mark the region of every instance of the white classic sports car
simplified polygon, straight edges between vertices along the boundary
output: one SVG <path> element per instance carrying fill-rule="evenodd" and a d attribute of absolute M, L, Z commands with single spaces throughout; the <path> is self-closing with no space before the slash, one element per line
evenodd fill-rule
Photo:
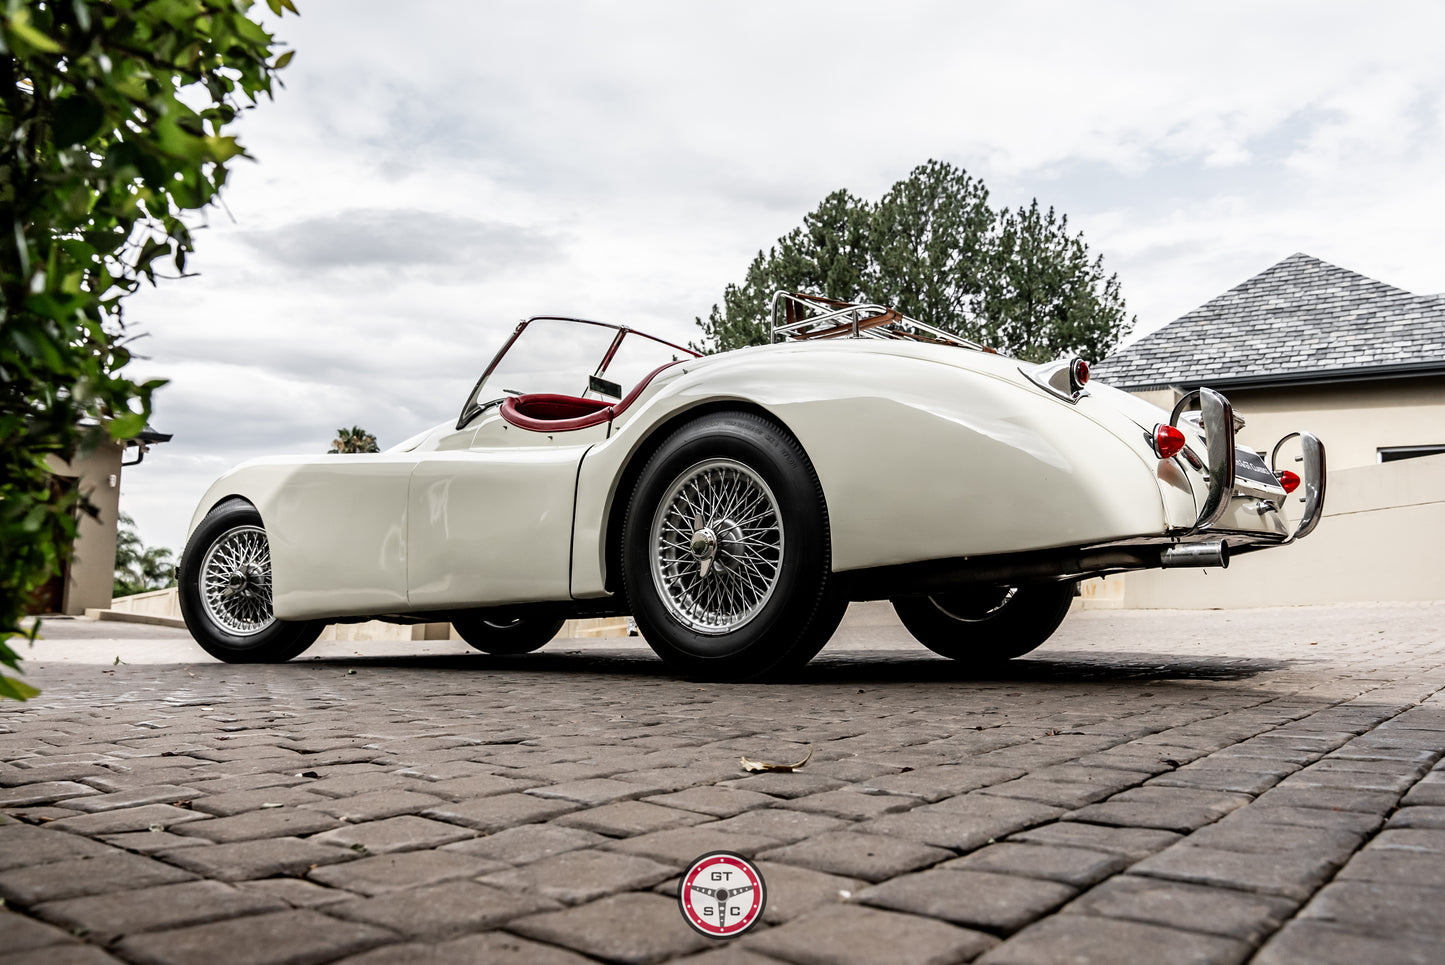
<path fill-rule="evenodd" d="M 565 618 L 631 614 L 652 649 L 679 672 L 697 677 L 743 679 L 800 667 L 827 643 L 850 600 L 890 599 L 905 626 L 928 648 L 952 658 L 984 661 L 1015 657 L 1039 646 L 1060 625 L 1081 578 L 1153 567 L 1226 566 L 1230 555 L 1284 544 L 1309 534 L 1321 516 L 1325 484 L 1325 450 L 1309 432 L 1288 435 L 1266 460 L 1234 442 L 1237 421 L 1226 398 L 1207 388 L 1188 393 L 1170 413 L 1090 380 L 1083 359 L 1023 364 L 882 307 L 780 292 L 773 302 L 773 344 L 704 356 L 625 327 L 559 317 L 533 317 L 519 324 L 467 397 L 459 416 L 379 454 L 268 458 L 242 464 L 212 485 L 195 513 L 180 570 L 180 599 L 187 626 L 205 651 L 233 662 L 282 661 L 305 651 L 327 623 L 379 619 L 403 623 L 447 621 L 475 648 L 494 654 L 529 653 L 553 638 Z M 1271 468 L 1284 448 L 1301 473 Z M 1302 486 L 1298 507 L 1286 507 L 1287 494 Z"/>

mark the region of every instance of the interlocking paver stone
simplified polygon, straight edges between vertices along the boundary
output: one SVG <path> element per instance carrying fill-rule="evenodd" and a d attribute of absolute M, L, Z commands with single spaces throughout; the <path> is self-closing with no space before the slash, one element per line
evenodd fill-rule
<path fill-rule="evenodd" d="M 549 824 L 529 824 L 504 830 L 490 835 L 473 837 L 445 846 L 442 850 L 475 855 L 514 865 L 524 864 L 557 854 L 595 846 L 607 840 L 604 836 L 592 832 Z"/>
<path fill-rule="evenodd" d="M 71 935 L 60 929 L 28 917 L 0 908 L 0 954 L 0 958 L 18 953 L 74 941 Z"/>
<path fill-rule="evenodd" d="M 1312 894 L 1338 866 L 1337 862 L 1316 855 L 1273 852 L 1265 862 L 1250 854 L 1190 846 L 1180 843 L 1131 867 L 1132 873 L 1196 883 L 1217 885 L 1266 894 L 1273 894 L 1300 900 Z"/>
<path fill-rule="evenodd" d="M 782 807 L 764 807 L 705 825 L 706 833 L 724 833 L 767 838 L 782 844 L 788 844 L 822 832 L 848 826 L 848 821 L 821 814 L 792 810 Z"/>
<path fill-rule="evenodd" d="M 242 891 L 230 885 L 215 881 L 194 881 L 177 884 L 44 903 L 36 907 L 36 913 L 45 919 L 68 928 L 84 930 L 90 939 L 107 944 L 127 934 L 157 931 L 262 913 L 288 910 L 288 904 L 274 897 Z"/>
<path fill-rule="evenodd" d="M 404 815 L 386 819 L 358 824 L 350 824 L 310 836 L 309 841 L 351 848 L 356 847 L 373 854 L 432 848 L 472 838 L 474 832 L 458 826 L 411 815 Z"/>
<path fill-rule="evenodd" d="M 351 860 L 357 856 L 353 853 L 294 837 L 282 837 L 194 847 L 188 847 L 158 853 L 168 862 L 207 877 L 225 881 L 238 881 L 287 874 L 303 874 L 311 867 Z"/>
<path fill-rule="evenodd" d="M 779 799 L 766 794 L 720 786 L 700 786 L 677 792 L 645 798 L 647 802 L 724 818 L 743 813 L 752 809 L 766 807 L 776 803 Z"/>
<path fill-rule="evenodd" d="M 681 871 L 679 867 L 663 864 L 640 856 L 615 854 L 596 850 L 580 850 L 542 859 L 519 868 L 504 870 L 485 876 L 484 883 L 503 889 L 528 891 L 568 904 L 578 904 L 622 891 L 646 889 Z"/>
<path fill-rule="evenodd" d="M 1162 850 L 1180 839 L 1181 835 L 1175 832 L 1144 828 L 1121 828 L 1072 822 L 1058 822 L 1043 825 L 1010 835 L 1008 840 L 1042 844 L 1068 846 L 1097 850 L 1137 860 Z"/>
<path fill-rule="evenodd" d="M 79 836 L 50 828 L 11 823 L 0 824 L 0 872 L 43 865 L 54 862 L 116 854 L 116 849 Z"/>
<path fill-rule="evenodd" d="M 1203 886 L 1128 875 L 1119 875 L 1089 890 L 1065 907 L 1063 912 L 1116 918 L 1237 938 L 1253 944 L 1278 929 L 1296 909 L 1295 902 L 1281 897 L 1249 893 L 1228 888 Z"/>
<path fill-rule="evenodd" d="M 761 856 L 767 860 L 798 865 L 816 870 L 877 882 L 913 870 L 935 864 L 952 856 L 950 851 L 895 837 L 841 830 L 824 833 L 794 844 L 764 852 Z"/>
<path fill-rule="evenodd" d="M 208 794 L 196 797 L 192 803 L 193 810 L 211 815 L 224 817 L 261 809 L 266 805 L 277 804 L 289 806 L 327 801 L 325 796 L 297 787 L 274 786 L 267 788 L 251 789 L 218 794 Z M 197 789 L 203 792 L 206 787 L 202 786 Z"/>
<path fill-rule="evenodd" d="M 396 789 L 379 791 L 338 799 L 325 803 L 311 803 L 300 805 L 301 809 L 327 814 L 348 822 L 358 822 L 371 821 L 403 814 L 415 814 L 443 804 L 442 799 L 434 795 L 407 790 Z"/>
<path fill-rule="evenodd" d="M 1421 940 L 1412 936 L 1398 935 L 1387 937 L 1364 934 L 1328 923 L 1311 921 L 1295 921 L 1288 924 L 1268 942 L 1252 961 L 1253 965 L 1360 965 L 1364 963 L 1388 963 L 1392 965 L 1440 965 L 1440 945 L 1438 940 Z"/>
<path fill-rule="evenodd" d="M 997 933 L 1011 932 L 1057 908 L 1077 893 L 1077 889 L 1057 882 L 970 870 L 937 869 L 898 877 L 859 892 L 855 899 L 862 903 L 944 920 Z"/>
<path fill-rule="evenodd" d="M 1445 922 L 1441 919 L 1440 910 L 1445 907 L 1445 889 L 1401 884 L 1338 879 L 1322 889 L 1299 914 L 1300 919 L 1311 919 L 1334 923 L 1351 930 L 1386 936 L 1403 933 L 1445 942 Z"/>
<path fill-rule="evenodd" d="M 746 948 L 802 965 L 872 965 L 881 961 L 899 965 L 937 965 L 968 960 L 996 943 L 996 939 L 983 933 L 924 918 L 856 905 L 826 905 L 780 926 L 746 936 L 741 942 Z"/>
<path fill-rule="evenodd" d="M 150 804 L 136 807 L 119 809 L 64 818 L 48 823 L 49 828 L 89 835 L 115 834 L 159 828 L 163 830 L 181 824 L 206 819 L 208 815 L 166 804 Z"/>
<path fill-rule="evenodd" d="M 24 807 L 48 804 L 61 801 L 71 801 L 86 796 L 97 796 L 101 794 L 96 789 L 83 784 L 69 781 L 55 781 L 32 784 L 27 784 L 0 790 L 0 808 Z"/>
<path fill-rule="evenodd" d="M 973 853 L 946 863 L 942 867 L 949 870 L 985 871 L 1054 881 L 1078 887 L 1086 887 L 1104 879 L 1129 865 L 1130 859 L 1084 848 L 1005 842 L 988 846 Z"/>
<path fill-rule="evenodd" d="M 1081 963 L 1167 963 L 1171 965 L 1230 965 L 1243 961 L 1249 955 L 1250 945 L 1236 939 L 1129 921 L 1073 915 L 1058 915 L 1034 924 L 1013 936 L 978 960 L 981 965 L 1077 965 Z"/>
<path fill-rule="evenodd" d="M 195 878 L 193 874 L 154 859 L 107 849 L 108 853 L 93 857 L 59 861 L 32 867 L 19 867 L 0 873 L 0 896 L 12 903 L 30 905 L 45 901 L 186 881 Z"/>
<path fill-rule="evenodd" d="M 410 851 L 366 857 L 343 864 L 330 865 L 311 870 L 307 876 L 316 882 L 370 896 L 447 881 L 475 878 L 503 867 L 500 863 L 473 856 L 441 851 Z"/>
<path fill-rule="evenodd" d="M 211 818 L 176 826 L 173 832 L 180 836 L 201 838 L 218 843 L 225 843 L 286 836 L 303 836 L 337 827 L 342 823 L 330 815 L 287 807 L 246 812 L 222 818 Z"/>
<path fill-rule="evenodd" d="M 88 812 L 96 812 L 113 809 L 128 808 L 155 803 L 173 803 L 177 801 L 187 801 L 196 796 L 197 792 L 194 788 L 176 785 L 148 785 L 107 794 L 67 800 L 66 806 Z"/>
<path fill-rule="evenodd" d="M 1123 791 L 1103 802 L 1079 809 L 1068 814 L 1069 820 L 1130 827 L 1144 827 L 1176 831 L 1189 831 L 1213 822 L 1233 810 L 1250 802 L 1250 798 L 1242 795 L 1201 789 L 1146 786 Z"/>
<path fill-rule="evenodd" d="M 431 807 L 421 812 L 421 816 L 489 832 L 499 831 L 522 824 L 543 821 L 578 809 L 582 806 L 574 802 L 546 800 L 522 793 L 511 793 L 455 803 L 446 803 Z"/>
<path fill-rule="evenodd" d="M 759 834 L 717 830 L 710 824 L 659 831 L 609 843 L 606 847 L 611 850 L 641 855 L 665 863 L 671 863 L 678 872 L 693 859 L 711 850 L 728 850 L 750 857 L 780 844 L 778 840 Z"/>
<path fill-rule="evenodd" d="M 712 821 L 709 816 L 634 800 L 626 800 L 568 814 L 555 819 L 556 823 L 568 827 L 574 827 L 616 837 L 621 837 Z"/>
<path fill-rule="evenodd" d="M 869 793 L 846 788 L 786 800 L 780 806 L 793 809 L 814 812 L 851 820 L 860 820 L 903 811 L 910 809 L 918 804 L 918 798 L 893 793 Z"/>
<path fill-rule="evenodd" d="M 467 932 L 491 928 L 516 918 L 561 907 L 557 902 L 532 894 L 492 887 L 472 881 L 462 880 L 326 905 L 327 915 L 377 925 L 411 937 L 432 940 L 448 938 Z"/>
<path fill-rule="evenodd" d="M 437 943 L 410 942 L 383 947 L 344 959 L 337 965 L 589 965 L 596 961 L 550 945 L 542 944 L 503 932 L 488 932 Z"/>
<path fill-rule="evenodd" d="M 340 921 L 310 910 L 291 910 L 127 937 L 119 942 L 117 950 L 128 958 L 156 965 L 191 965 L 203 961 L 210 965 L 265 965 L 280 961 L 295 965 L 325 962 L 394 940 L 393 932 L 362 923 Z"/>
<path fill-rule="evenodd" d="M 618 800 L 657 793 L 658 789 L 649 787 L 645 784 L 620 781 L 607 778 L 597 778 L 588 780 L 568 782 L 529 789 L 523 793 L 546 799 L 560 799 L 594 806 Z"/>

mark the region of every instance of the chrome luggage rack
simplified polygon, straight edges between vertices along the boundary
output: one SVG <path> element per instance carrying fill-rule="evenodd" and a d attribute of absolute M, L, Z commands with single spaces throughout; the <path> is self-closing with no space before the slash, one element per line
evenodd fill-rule
<path fill-rule="evenodd" d="M 771 307 L 771 343 L 840 337 L 909 340 L 953 345 L 983 351 L 991 351 L 983 346 L 904 315 L 896 309 L 883 305 L 840 301 L 815 294 L 779 291 L 774 294 Z"/>

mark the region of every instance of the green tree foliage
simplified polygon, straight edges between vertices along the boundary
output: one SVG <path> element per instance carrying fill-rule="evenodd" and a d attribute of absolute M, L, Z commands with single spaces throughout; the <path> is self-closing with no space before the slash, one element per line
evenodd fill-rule
<path fill-rule="evenodd" d="M 5 641 L 36 632 L 19 627 L 31 594 L 58 571 L 75 535 L 77 512 L 95 512 L 82 493 L 53 494 L 47 458 L 67 460 L 110 439 L 131 438 L 143 428 L 158 381 L 136 383 L 122 372 L 130 359 L 122 310 L 123 297 L 167 271 L 183 274 L 193 241 L 186 214 L 209 206 L 224 183 L 229 163 L 246 153 L 228 130 L 240 111 L 271 91 L 276 72 L 291 59 L 249 15 L 251 0 L 0 0 L 0 663 L 15 670 L 18 659 Z M 0 676 L 0 696 L 23 697 L 34 692 L 21 682 Z M 272 11 L 295 10 L 290 0 L 267 0 Z"/>
<path fill-rule="evenodd" d="M 332 447 L 328 450 L 328 454 L 356 453 L 376 453 L 380 451 L 376 437 L 357 426 L 348 429 L 343 427 L 337 430 L 337 436 L 332 443 Z"/>
<path fill-rule="evenodd" d="M 1073 354 L 1099 360 L 1132 328 L 1116 275 L 1105 275 L 1101 255 L 1091 257 L 1082 234 L 1070 235 L 1067 217 L 1040 211 L 1038 201 L 1017 210 L 993 210 L 984 183 L 951 164 L 930 159 L 892 187 L 876 204 L 864 201 L 843 190 L 833 192 L 791 232 L 753 259 L 741 284 L 729 284 L 706 320 L 699 318 L 704 347 L 715 351 L 767 343 L 771 295 L 778 289 L 817 292 L 836 299 L 892 305 L 911 317 L 1031 361 Z"/>
<path fill-rule="evenodd" d="M 119 597 L 166 588 L 176 584 L 172 551 L 164 547 L 145 547 L 135 529 L 134 521 L 128 514 L 120 513 L 118 519 L 115 567 L 112 596 Z"/>

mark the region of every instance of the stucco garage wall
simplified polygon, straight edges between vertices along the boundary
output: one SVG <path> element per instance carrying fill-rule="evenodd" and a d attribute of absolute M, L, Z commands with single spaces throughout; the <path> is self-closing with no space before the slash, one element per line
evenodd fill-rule
<path fill-rule="evenodd" d="M 1234 558 L 1227 569 L 1147 571 L 1086 583 L 1085 597 L 1098 605 L 1131 608 L 1227 608 L 1316 603 L 1445 600 L 1445 455 L 1330 471 L 1324 516 L 1315 532 L 1301 543 Z"/>

